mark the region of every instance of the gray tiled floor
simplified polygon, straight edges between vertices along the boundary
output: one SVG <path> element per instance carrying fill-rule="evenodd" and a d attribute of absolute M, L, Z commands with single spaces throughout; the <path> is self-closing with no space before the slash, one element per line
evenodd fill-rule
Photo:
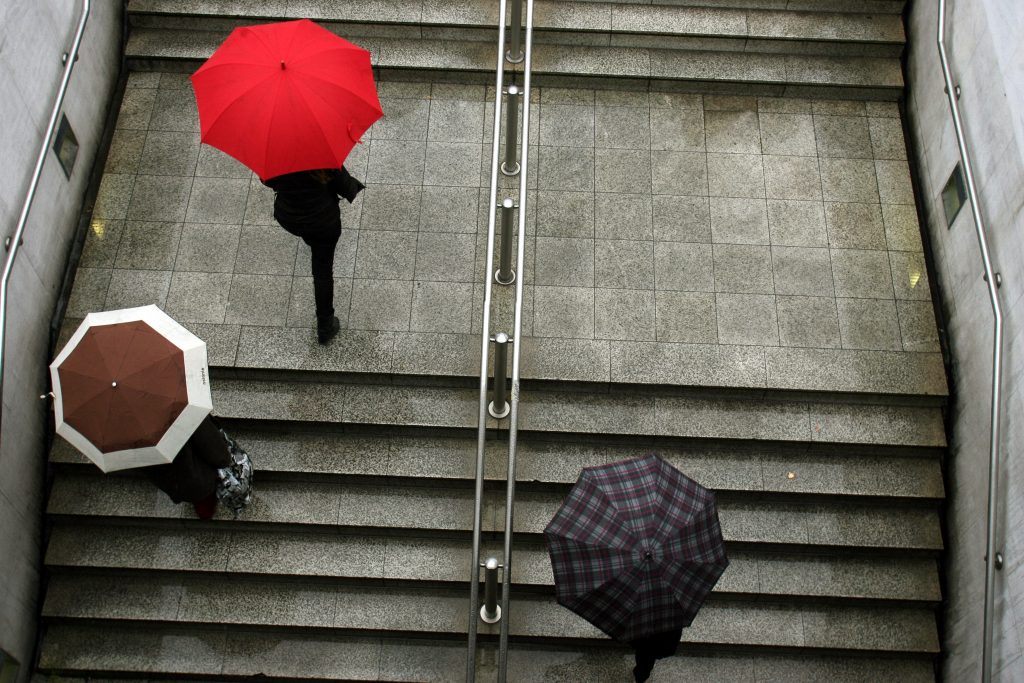
<path fill-rule="evenodd" d="M 533 93 L 525 279 L 524 333 L 535 337 L 921 353 L 939 350 L 898 110 L 889 104 L 541 88 Z M 91 311 L 156 302 L 188 326 L 228 326 L 225 339 L 237 338 L 237 326 L 313 327 L 308 249 L 273 223 L 270 191 L 237 162 L 200 143 L 193 94 L 182 74 L 134 73 L 130 79 L 68 312 L 73 320 Z M 347 164 L 369 187 L 353 205 L 342 204 L 343 236 L 336 255 L 337 311 L 345 330 L 467 334 L 478 331 L 486 238 L 492 100 L 484 86 L 385 82 L 379 85 L 386 116 L 369 131 Z M 503 178 L 499 198 L 512 195 L 514 184 Z"/>

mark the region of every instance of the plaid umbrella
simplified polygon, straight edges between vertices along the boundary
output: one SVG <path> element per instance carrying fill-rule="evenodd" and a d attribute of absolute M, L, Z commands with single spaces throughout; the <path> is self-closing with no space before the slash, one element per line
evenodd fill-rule
<path fill-rule="evenodd" d="M 616 640 L 625 642 L 690 625 L 712 588 L 728 565 L 713 493 L 690 479 L 655 454 L 602 466 L 585 468 L 564 502 L 544 531 L 553 568 L 558 602 L 579 615 Z"/>

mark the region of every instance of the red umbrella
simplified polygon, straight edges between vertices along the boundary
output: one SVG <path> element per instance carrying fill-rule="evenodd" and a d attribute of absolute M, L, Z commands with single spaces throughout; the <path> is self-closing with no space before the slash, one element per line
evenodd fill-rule
<path fill-rule="evenodd" d="M 347 41 L 306 19 L 238 28 L 191 77 L 199 112 L 202 141 L 231 155 L 265 179 L 296 171 L 326 168 L 339 168 L 365 131 L 383 115 L 373 78 L 369 52 Z"/>

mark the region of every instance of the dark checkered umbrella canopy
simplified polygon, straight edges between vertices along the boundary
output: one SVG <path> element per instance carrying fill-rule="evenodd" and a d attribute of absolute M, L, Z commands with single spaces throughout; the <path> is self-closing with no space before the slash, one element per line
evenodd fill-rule
<path fill-rule="evenodd" d="M 712 589 L 728 565 L 713 493 L 682 474 L 659 456 L 654 455 L 585 469 L 544 532 L 553 568 L 558 602 L 581 616 L 614 639 L 625 642 L 690 625 Z"/>

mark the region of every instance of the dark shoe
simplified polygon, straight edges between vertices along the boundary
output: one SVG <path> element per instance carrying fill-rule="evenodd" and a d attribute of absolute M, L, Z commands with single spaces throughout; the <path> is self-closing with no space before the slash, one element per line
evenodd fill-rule
<path fill-rule="evenodd" d="M 324 346 L 337 334 L 340 329 L 340 320 L 335 316 L 330 316 L 330 318 L 325 320 L 318 319 L 317 332 L 318 342 Z"/>

